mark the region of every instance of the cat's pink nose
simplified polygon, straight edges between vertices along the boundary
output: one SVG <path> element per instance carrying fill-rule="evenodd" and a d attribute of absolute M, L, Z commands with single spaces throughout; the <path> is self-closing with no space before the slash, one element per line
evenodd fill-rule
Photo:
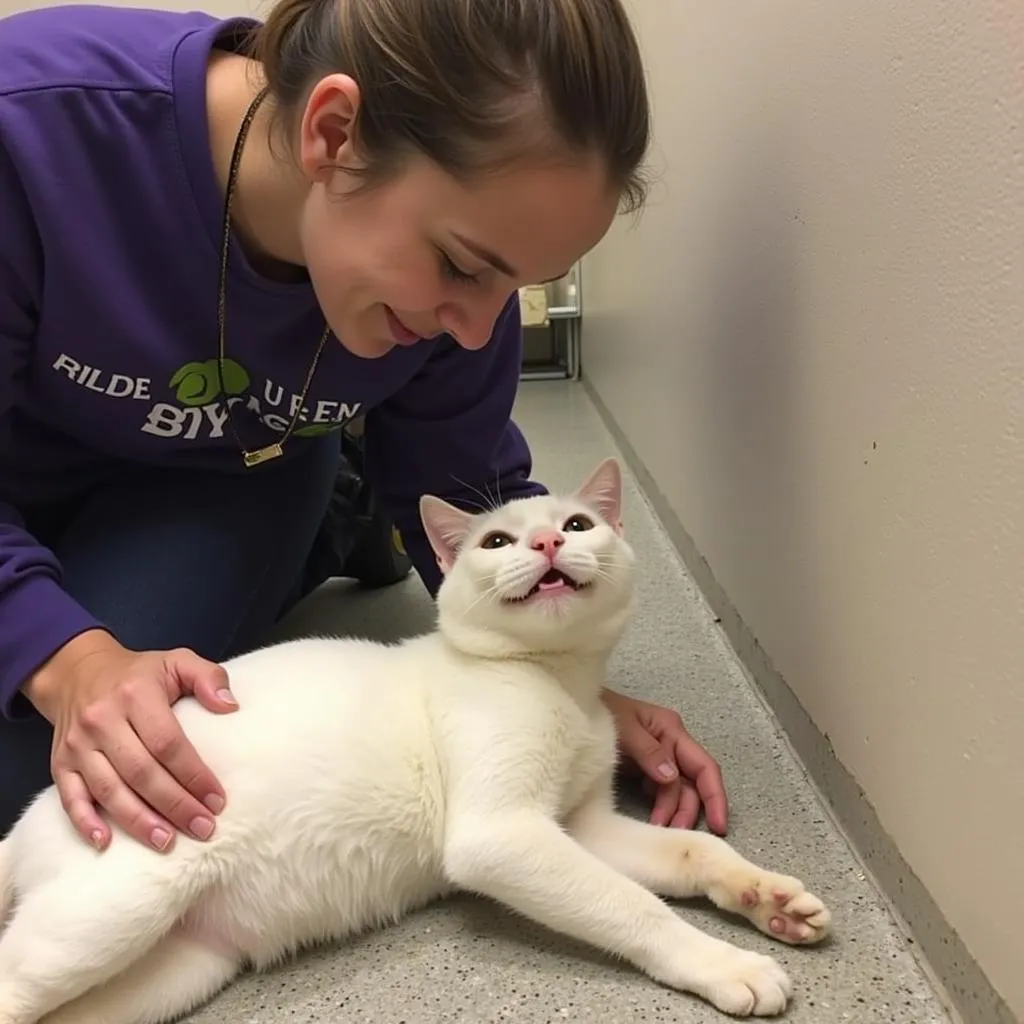
<path fill-rule="evenodd" d="M 531 539 L 530 545 L 533 550 L 544 553 L 552 562 L 558 549 L 565 544 L 564 536 L 558 531 L 553 529 L 545 529 L 536 532 Z"/>

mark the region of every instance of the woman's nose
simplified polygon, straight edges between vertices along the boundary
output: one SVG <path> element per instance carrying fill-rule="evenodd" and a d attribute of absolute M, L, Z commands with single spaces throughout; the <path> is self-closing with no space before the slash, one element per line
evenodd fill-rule
<path fill-rule="evenodd" d="M 467 349 L 474 350 L 484 347 L 490 340 L 493 334 L 494 326 L 508 299 L 507 295 L 499 299 L 478 298 L 446 303 L 438 309 L 438 320 L 444 331 L 452 335 L 458 344 Z"/>

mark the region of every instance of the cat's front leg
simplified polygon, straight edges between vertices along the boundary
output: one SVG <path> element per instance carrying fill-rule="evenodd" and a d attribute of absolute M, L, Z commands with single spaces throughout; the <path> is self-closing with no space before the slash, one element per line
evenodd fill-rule
<path fill-rule="evenodd" d="M 460 888 L 492 898 L 540 924 L 625 959 L 666 985 L 701 996 L 723 1011 L 739 1016 L 769 1016 L 784 1011 L 792 988 L 786 973 L 771 958 L 748 952 L 711 937 L 687 923 L 654 894 L 587 851 L 541 812 L 473 811 L 452 815 L 443 861 L 450 881 Z"/>
<path fill-rule="evenodd" d="M 711 834 L 673 828 L 661 828 L 616 813 L 609 795 L 602 791 L 573 815 L 567 827 L 575 839 L 593 854 L 650 890 L 675 898 L 706 896 L 721 908 L 744 916 L 765 933 L 788 944 L 812 944 L 820 941 L 830 932 L 831 914 L 820 898 L 807 891 L 799 879 L 765 870 L 744 858 L 724 840 Z"/>

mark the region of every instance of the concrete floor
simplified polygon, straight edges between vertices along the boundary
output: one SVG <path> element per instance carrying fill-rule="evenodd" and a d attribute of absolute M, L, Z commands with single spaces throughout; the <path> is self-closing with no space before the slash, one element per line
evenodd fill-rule
<path fill-rule="evenodd" d="M 799 950 L 783 946 L 701 904 L 680 905 L 680 913 L 709 932 L 776 956 L 795 980 L 795 998 L 784 1019 L 792 1024 L 936 1024 L 949 1021 L 912 950 L 834 824 L 763 706 L 631 478 L 627 479 L 626 526 L 643 570 L 638 619 L 614 662 L 613 687 L 680 711 L 691 730 L 720 760 L 731 802 L 731 840 L 742 853 L 770 868 L 799 876 L 831 905 L 837 934 L 823 947 Z M 389 931 L 310 955 L 269 975 L 245 978 L 193 1019 L 196 1024 L 338 1021 L 347 1024 L 495 1024 L 504 1020 L 525 1024 L 580 1021 L 704 1024 L 729 1019 L 697 999 L 662 988 L 637 973 L 473 898 L 458 898 L 422 912 Z M 578 384 L 537 382 L 523 385 L 516 417 L 535 450 L 536 476 L 553 489 L 574 487 L 597 462 L 616 448 Z M 344 585 L 329 585 L 296 611 L 281 635 L 326 628 L 385 638 L 429 628 L 432 606 L 416 577 L 383 593 L 359 593 Z M 630 798 L 625 805 L 642 815 L 643 804 Z"/>

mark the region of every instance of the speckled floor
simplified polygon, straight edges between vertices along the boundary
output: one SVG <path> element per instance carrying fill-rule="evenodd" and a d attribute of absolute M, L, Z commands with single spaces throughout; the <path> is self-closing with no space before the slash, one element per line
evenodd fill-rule
<path fill-rule="evenodd" d="M 699 903 L 679 906 L 680 912 L 707 931 L 776 956 L 795 980 L 795 998 L 784 1019 L 792 1024 L 936 1024 L 949 1021 L 909 946 L 837 831 L 744 674 L 666 538 L 630 478 L 627 496 L 627 528 L 644 570 L 639 615 L 613 666 L 613 687 L 677 709 L 722 765 L 731 801 L 731 840 L 741 852 L 767 866 L 799 876 L 833 908 L 836 934 L 825 946 L 811 949 L 787 948 Z M 708 1024 L 729 1019 L 699 1000 L 663 988 L 633 971 L 473 898 L 459 898 L 424 911 L 391 930 L 312 955 L 265 977 L 246 977 L 191 1020 L 198 1024 L 303 1024 L 314 1021 L 377 1024 L 608 1022 L 675 1022 Z M 553 488 L 572 487 L 615 446 L 581 388 L 565 381 L 524 384 L 516 417 L 535 449 L 537 477 Z M 321 628 L 389 638 L 429 626 L 432 608 L 416 578 L 388 591 L 365 594 L 330 585 L 297 610 L 281 635 Z"/>

